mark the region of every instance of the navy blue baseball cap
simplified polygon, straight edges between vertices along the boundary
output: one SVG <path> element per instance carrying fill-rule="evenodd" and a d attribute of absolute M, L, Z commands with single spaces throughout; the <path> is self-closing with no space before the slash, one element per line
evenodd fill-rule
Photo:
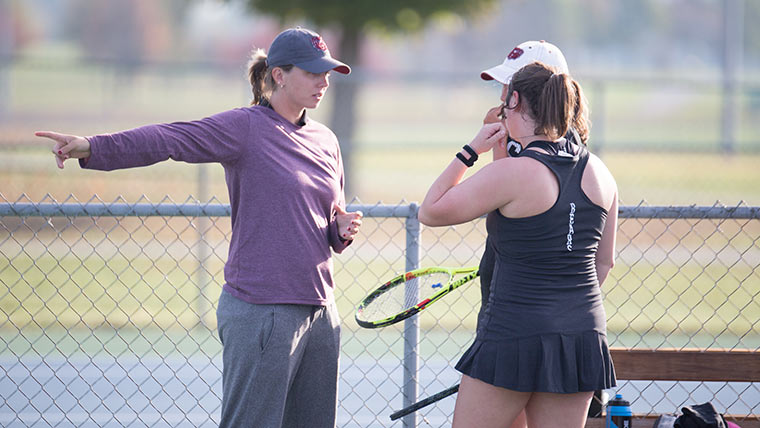
<path fill-rule="evenodd" d="M 349 66 L 331 57 L 326 44 L 319 34 L 305 28 L 297 27 L 282 31 L 271 44 L 267 56 L 267 63 L 269 67 L 292 65 L 312 73 L 321 73 L 332 70 L 348 75 L 351 71 Z"/>

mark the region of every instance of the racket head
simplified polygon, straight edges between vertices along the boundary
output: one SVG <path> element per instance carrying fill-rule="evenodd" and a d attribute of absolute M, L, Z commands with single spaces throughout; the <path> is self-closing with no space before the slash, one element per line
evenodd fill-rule
<path fill-rule="evenodd" d="M 406 272 L 391 279 L 368 294 L 358 306 L 355 315 L 355 319 L 360 326 L 366 328 L 376 328 L 391 325 L 410 317 L 422 310 L 449 292 L 478 276 L 478 267 L 461 268 L 429 267 Z M 465 277 L 455 278 L 464 273 Z"/>

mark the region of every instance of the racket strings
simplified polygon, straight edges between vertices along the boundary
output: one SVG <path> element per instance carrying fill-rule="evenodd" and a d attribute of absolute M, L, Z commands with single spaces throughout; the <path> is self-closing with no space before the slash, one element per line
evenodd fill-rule
<path fill-rule="evenodd" d="M 451 275 L 444 272 L 434 272 L 429 274 L 419 276 L 398 284 L 379 295 L 364 307 L 358 315 L 362 320 L 369 321 L 380 321 L 398 314 L 411 308 L 442 290 L 451 281 Z"/>

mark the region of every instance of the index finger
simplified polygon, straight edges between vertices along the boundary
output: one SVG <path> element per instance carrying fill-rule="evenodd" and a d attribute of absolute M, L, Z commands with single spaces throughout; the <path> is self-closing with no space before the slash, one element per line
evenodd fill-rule
<path fill-rule="evenodd" d="M 48 138 L 51 139 L 58 141 L 62 141 L 65 139 L 63 134 L 58 133 L 50 131 L 36 131 L 34 134 L 35 136 Z"/>

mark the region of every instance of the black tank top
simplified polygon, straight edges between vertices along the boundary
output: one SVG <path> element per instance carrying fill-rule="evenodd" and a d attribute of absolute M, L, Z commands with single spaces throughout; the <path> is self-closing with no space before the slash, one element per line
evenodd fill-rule
<path fill-rule="evenodd" d="M 486 224 L 488 235 L 487 245 L 493 249 L 493 272 L 487 304 L 479 323 L 478 336 L 482 339 L 491 339 L 519 337 L 548 333 L 575 332 L 591 330 L 606 333 L 606 320 L 595 265 L 595 257 L 608 212 L 590 201 L 581 188 L 581 179 L 589 157 L 589 151 L 582 145 L 572 145 L 577 153 L 568 153 L 569 146 L 548 142 L 535 142 L 530 145 L 548 149 L 550 154 L 525 149 L 519 156 L 530 157 L 542 163 L 552 171 L 559 183 L 559 195 L 554 205 L 544 213 L 524 218 L 507 218 L 497 210 L 488 214 Z"/>

